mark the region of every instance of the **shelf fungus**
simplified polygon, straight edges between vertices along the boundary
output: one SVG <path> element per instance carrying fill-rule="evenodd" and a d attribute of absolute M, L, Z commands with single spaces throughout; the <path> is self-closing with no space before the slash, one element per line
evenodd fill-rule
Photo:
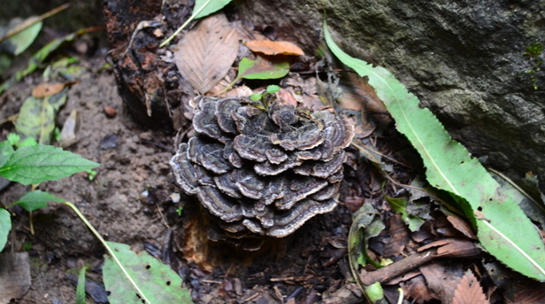
<path fill-rule="evenodd" d="M 197 134 L 186 143 L 182 143 L 170 163 L 177 182 L 186 193 L 195 195 L 218 223 L 228 237 L 239 238 L 252 234 L 281 237 L 291 234 L 314 216 L 332 211 L 336 206 L 339 187 L 343 176 L 344 150 L 351 142 L 354 132 L 353 127 L 328 110 L 309 111 L 275 101 L 267 107 L 253 104 L 246 100 L 230 98 L 220 100 L 206 97 L 199 101 L 193 121 L 193 126 Z"/>

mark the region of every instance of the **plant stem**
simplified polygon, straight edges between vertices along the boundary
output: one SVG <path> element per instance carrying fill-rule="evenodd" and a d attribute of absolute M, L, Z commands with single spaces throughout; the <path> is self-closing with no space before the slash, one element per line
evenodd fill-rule
<path fill-rule="evenodd" d="M 85 217 L 73 203 L 67 201 L 63 203 L 71 208 L 78 216 L 91 231 L 99 240 L 103 245 L 106 249 L 112 258 L 118 265 L 124 274 L 145 302 L 145 303 L 152 304 L 145 296 L 138 286 L 118 259 L 111 248 L 109 247 L 107 243 L 98 232 Z"/>
<path fill-rule="evenodd" d="M 212 1 L 210 0 L 209 0 L 203 4 L 201 8 L 200 8 L 195 12 L 193 12 L 191 17 L 169 37 L 163 42 L 158 46 L 161 47 L 162 47 L 166 45 L 183 30 L 195 17 L 197 15 Z"/>

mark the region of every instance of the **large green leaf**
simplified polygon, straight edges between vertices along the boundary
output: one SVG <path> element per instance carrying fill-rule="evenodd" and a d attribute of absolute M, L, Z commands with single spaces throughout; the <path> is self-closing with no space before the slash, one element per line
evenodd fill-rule
<path fill-rule="evenodd" d="M 11 217 L 10 213 L 6 210 L 2 208 L 0 208 L 0 252 L 2 251 L 5 246 L 7 242 L 8 236 L 11 229 Z"/>
<path fill-rule="evenodd" d="M 92 169 L 100 165 L 99 164 L 85 159 L 78 155 L 49 145 L 38 145 L 34 146 L 28 146 L 22 147 L 15 151 L 4 165 L 0 169 L 0 175 L 12 181 L 18 182 L 26 185 L 39 183 L 48 180 L 57 180 L 61 178 L 69 176 L 75 173 Z"/>
<path fill-rule="evenodd" d="M 150 304 L 176 303 L 183 304 L 193 303 L 188 291 L 182 287 L 182 278 L 168 266 L 162 263 L 145 252 L 137 253 L 133 252 L 128 245 L 119 243 L 107 242 L 129 275 L 140 289 Z M 110 304 L 141 304 L 143 301 L 117 264 L 111 258 L 106 258 L 103 268 L 103 277 L 106 290 L 110 292 L 109 298 Z"/>
<path fill-rule="evenodd" d="M 193 19 L 198 19 L 207 16 L 220 10 L 232 1 L 233 0 L 196 0 L 195 5 L 193 11 Z"/>
<path fill-rule="evenodd" d="M 55 202 L 64 202 L 65 200 L 58 197 L 49 193 L 39 190 L 35 190 L 37 191 L 33 191 L 25 193 L 18 201 L 14 203 L 9 206 L 10 207 L 14 205 L 19 205 L 29 212 L 32 211 L 48 207 L 47 203 L 52 201 Z"/>
<path fill-rule="evenodd" d="M 4 41 L 0 45 L 0 50 L 6 51 L 12 55 L 16 56 L 20 54 L 26 50 L 32 43 L 35 39 L 42 28 L 42 21 L 31 22 L 29 23 L 19 19 L 11 19 L 7 32 L 15 28 L 23 23 L 28 23 L 28 27 Z M 26 21 L 36 20 L 36 17 L 31 17 Z"/>
<path fill-rule="evenodd" d="M 422 157 L 426 170 L 427 179 L 432 186 L 448 191 L 466 200 L 476 214 L 476 222 L 480 242 L 486 250 L 508 266 L 523 274 L 541 281 L 545 280 L 545 254 L 544 245 L 538 232 L 519 207 L 514 199 L 503 194 L 498 184 L 475 158 L 472 158 L 466 148 L 459 143 L 452 140 L 442 125 L 428 109 L 419 107 L 419 99 L 409 92 L 392 74 L 382 67 L 374 67 L 366 62 L 349 56 L 335 44 L 324 21 L 324 33 L 327 45 L 339 60 L 356 71 L 361 76 L 368 76 L 369 84 L 373 86 L 379 97 L 384 103 L 395 120 L 397 129 L 407 137 Z"/>
<path fill-rule="evenodd" d="M 0 142 L 0 168 L 6 163 L 14 152 L 14 150 L 12 146 L 8 140 Z"/>

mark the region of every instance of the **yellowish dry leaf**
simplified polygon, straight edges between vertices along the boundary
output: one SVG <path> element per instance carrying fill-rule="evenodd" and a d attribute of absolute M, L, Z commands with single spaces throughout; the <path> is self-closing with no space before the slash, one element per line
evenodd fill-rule
<path fill-rule="evenodd" d="M 285 55 L 295 55 L 300 56 L 304 55 L 303 50 L 294 44 L 286 41 L 281 41 L 259 40 L 252 40 L 254 41 L 249 41 L 245 43 L 250 50 L 268 55 L 276 55 L 280 54 Z"/>
<path fill-rule="evenodd" d="M 195 30 L 188 32 L 180 41 L 174 54 L 176 64 L 182 76 L 198 91 L 202 94 L 206 93 L 216 85 L 227 74 L 237 55 L 239 43 L 239 37 L 236 31 L 232 28 L 224 14 L 217 14 L 206 18 L 201 21 Z"/>
<path fill-rule="evenodd" d="M 45 97 L 54 95 L 62 91 L 69 83 L 42 83 L 33 88 L 32 92 L 32 96 L 39 99 Z"/>

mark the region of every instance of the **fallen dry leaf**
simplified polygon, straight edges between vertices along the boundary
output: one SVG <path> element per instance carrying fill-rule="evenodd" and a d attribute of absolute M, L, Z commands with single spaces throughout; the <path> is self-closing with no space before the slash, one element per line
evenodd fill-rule
<path fill-rule="evenodd" d="M 456 286 L 462 276 L 462 262 L 455 259 L 443 259 L 418 267 L 427 282 L 430 294 L 433 298 L 438 299 L 442 303 L 452 303 Z"/>
<path fill-rule="evenodd" d="M 456 216 L 449 215 L 446 217 L 447 221 L 451 223 L 453 227 L 467 237 L 471 239 L 476 240 L 477 238 L 473 229 L 468 223 Z"/>
<path fill-rule="evenodd" d="M 206 18 L 201 21 L 195 30 L 188 32 L 180 41 L 174 54 L 175 62 L 182 76 L 198 91 L 202 94 L 206 93 L 211 89 L 227 74 L 237 55 L 239 43 L 239 37 L 237 33 L 230 25 L 224 14 L 217 14 Z"/>
<path fill-rule="evenodd" d="M 45 97 L 54 95 L 62 91 L 66 86 L 70 84 L 70 82 L 66 83 L 43 83 L 33 88 L 32 92 L 32 96 L 39 99 L 39 98 L 43 98 Z"/>
<path fill-rule="evenodd" d="M 506 301 L 507 304 L 542 304 L 545 297 L 545 284 L 541 284 L 541 286 L 534 286 L 524 287 L 518 290 L 514 294 L 514 299 L 507 298 Z"/>
<path fill-rule="evenodd" d="M 303 50 L 294 44 L 286 41 L 281 41 L 259 40 L 252 40 L 254 41 L 249 41 L 244 44 L 250 49 L 250 50 L 268 55 L 276 55 L 280 54 L 285 55 L 295 55 L 300 56 L 304 55 Z"/>
<path fill-rule="evenodd" d="M 467 270 L 465 274 L 461 279 L 456 288 L 453 299 L 452 304 L 489 304 L 489 302 L 486 298 L 478 281 L 471 270 Z"/>
<path fill-rule="evenodd" d="M 417 303 L 422 303 L 433 299 L 429 293 L 424 277 L 421 275 L 419 275 L 406 282 L 402 282 L 401 285 L 404 291 L 406 298 L 412 299 Z"/>

